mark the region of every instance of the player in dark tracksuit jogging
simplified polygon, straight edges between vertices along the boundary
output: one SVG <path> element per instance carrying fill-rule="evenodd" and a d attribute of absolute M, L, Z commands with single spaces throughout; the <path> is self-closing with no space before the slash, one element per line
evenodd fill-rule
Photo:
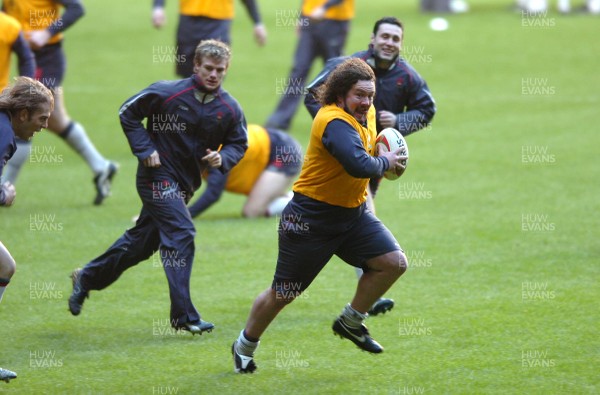
<path fill-rule="evenodd" d="M 219 168 L 224 174 L 240 161 L 247 148 L 246 120 L 239 103 L 220 86 L 228 67 L 231 54 L 228 45 L 215 40 L 206 40 L 198 45 L 195 56 L 194 76 L 182 80 L 156 82 L 126 101 L 120 109 L 121 124 L 133 153 L 139 160 L 136 184 L 143 206 L 135 226 L 127 231 L 103 254 L 93 260 L 84 267 L 73 272 L 73 292 L 69 300 L 69 309 L 73 315 L 78 315 L 90 290 L 102 290 L 113 283 L 127 269 L 148 258 L 158 250 L 169 284 L 171 303 L 171 327 L 187 330 L 194 334 L 212 330 L 214 325 L 201 319 L 191 300 L 190 291 L 190 278 L 195 249 L 194 244 L 195 229 L 186 204 L 201 184 L 201 173 L 208 168 Z M 141 122 L 147 120 L 146 128 Z"/>
<path fill-rule="evenodd" d="M 404 137 L 428 126 L 436 113 L 436 106 L 426 82 L 410 64 L 400 56 L 403 41 L 404 25 L 395 17 L 384 17 L 375 22 L 371 37 L 371 42 L 368 50 L 356 52 L 349 57 L 362 59 L 372 68 L 376 77 L 376 91 L 374 101 L 374 105 L 377 112 L 376 117 L 377 132 L 389 127 L 396 128 Z M 314 118 L 321 107 L 315 98 L 315 92 L 326 80 L 329 74 L 348 57 L 341 57 L 329 59 L 324 69 L 307 87 L 308 92 L 305 98 L 305 106 Z M 394 300 L 381 297 L 372 307 L 369 311 L 369 315 L 376 315 L 391 310 L 394 306 Z M 368 207 L 375 212 L 373 199 L 378 189 L 381 177 L 375 177 L 370 180 Z M 358 276 L 362 276 L 362 270 L 357 269 Z"/>
<path fill-rule="evenodd" d="M 436 112 L 435 102 L 430 92 L 426 82 L 419 74 L 406 60 L 399 56 L 402 47 L 403 31 L 403 25 L 394 17 L 385 17 L 376 22 L 371 39 L 371 44 L 368 50 L 357 52 L 349 56 L 364 60 L 374 71 L 376 78 L 376 91 L 374 103 L 377 113 L 377 132 L 391 126 L 399 131 L 404 137 L 428 126 L 432 120 Z M 320 107 L 313 93 L 326 81 L 328 75 L 348 57 L 338 57 L 329 60 L 326 64 L 324 69 L 307 87 L 308 93 L 305 98 L 305 106 L 314 118 Z"/>
<path fill-rule="evenodd" d="M 374 103 L 377 113 L 377 132 L 389 127 L 395 128 L 405 137 L 429 126 L 437 110 L 434 99 L 426 82 L 412 66 L 404 59 L 400 55 L 402 48 L 404 25 L 395 17 L 384 17 L 375 22 L 371 38 L 371 43 L 368 50 L 354 53 L 350 57 L 359 58 L 365 61 L 373 70 L 376 76 L 376 92 Z M 307 87 L 308 92 L 305 98 L 305 105 L 309 112 L 314 118 L 320 107 L 314 96 L 314 92 L 324 83 L 327 77 L 338 65 L 348 57 L 338 57 L 329 60 L 326 64 L 324 69 Z M 370 183 L 370 192 L 374 197 L 378 188 L 381 178 L 373 178 Z"/>

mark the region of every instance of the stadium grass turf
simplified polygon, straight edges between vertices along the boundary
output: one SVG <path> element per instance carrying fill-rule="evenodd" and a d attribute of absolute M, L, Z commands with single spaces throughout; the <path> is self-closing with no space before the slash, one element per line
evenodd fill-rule
<path fill-rule="evenodd" d="M 285 309 L 265 334 L 256 358 L 260 370 L 252 376 L 234 375 L 229 346 L 243 326 L 254 297 L 270 284 L 277 254 L 276 219 L 242 220 L 239 214 L 243 198 L 229 195 L 196 222 L 198 232 L 192 284 L 193 300 L 205 319 L 216 323 L 216 330 L 200 337 L 168 330 L 168 284 L 155 257 L 126 272 L 116 284 L 101 292 L 92 292 L 79 318 L 67 312 L 71 270 L 103 252 L 129 225 L 141 206 L 134 188 L 135 160 L 120 129 L 116 110 L 124 100 L 157 79 L 174 79 L 173 64 L 153 57 L 156 52 L 173 51 L 177 4 L 169 4 L 168 26 L 160 32 L 150 28 L 150 4 L 112 1 L 86 2 L 87 15 L 66 34 L 69 68 L 64 87 L 69 114 L 84 125 L 101 152 L 121 165 L 111 196 L 102 207 L 93 207 L 92 175 L 66 145 L 46 132 L 35 137 L 34 152 L 41 156 L 27 164 L 18 182 L 16 205 L 0 213 L 1 239 L 18 261 L 18 269 L 0 307 L 2 348 L 0 366 L 17 371 L 19 379 L 0 387 L 0 393 L 49 394 L 167 394 L 363 393 L 368 394 L 592 394 L 600 392 L 598 373 L 598 264 L 597 217 L 599 205 L 597 146 L 600 141 L 596 120 L 599 101 L 597 18 L 584 15 L 561 16 L 554 11 L 536 18 L 508 11 L 509 2 L 472 0 L 469 14 L 449 16 L 450 30 L 436 33 L 427 28 L 432 15 L 419 14 L 416 3 L 359 1 L 346 48 L 347 54 L 366 47 L 374 20 L 385 15 L 396 15 L 406 23 L 404 47 L 407 57 L 426 79 L 439 107 L 431 128 L 408 137 L 411 156 L 408 171 L 396 182 L 383 182 L 376 200 L 378 215 L 393 232 L 409 256 L 411 268 L 387 294 L 397 302 L 394 311 L 367 321 L 373 335 L 387 350 L 375 357 L 332 335 L 331 322 L 353 295 L 356 280 L 354 270 L 335 258 L 303 296 Z M 233 38 L 234 59 L 224 85 L 243 105 L 249 122 L 262 123 L 273 109 L 291 63 L 296 37 L 288 22 L 297 8 L 272 0 L 259 2 L 270 35 L 267 48 L 254 46 L 248 19 L 238 3 Z M 291 132 L 306 147 L 310 125 L 308 113 L 300 107 Z"/>

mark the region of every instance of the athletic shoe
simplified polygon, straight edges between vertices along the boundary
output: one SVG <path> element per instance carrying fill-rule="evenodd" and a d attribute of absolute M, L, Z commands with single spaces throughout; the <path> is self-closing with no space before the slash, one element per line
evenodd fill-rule
<path fill-rule="evenodd" d="M 214 326 L 212 323 L 201 320 L 199 322 L 195 323 L 186 323 L 183 325 L 176 328 L 180 330 L 188 331 L 193 334 L 193 335 L 198 334 L 202 335 L 203 332 L 209 332 L 209 333 L 213 330 Z"/>
<path fill-rule="evenodd" d="M 0 368 L 0 381 L 4 381 L 7 383 L 9 383 L 11 379 L 15 379 L 17 378 L 17 374 L 16 373 L 6 369 Z"/>
<path fill-rule="evenodd" d="M 70 312 L 75 316 L 79 315 L 80 313 L 85 299 L 88 298 L 88 292 L 81 287 L 80 280 L 81 269 L 79 268 L 73 271 L 70 276 L 72 281 L 73 289 L 71 296 L 69 297 L 68 304 Z"/>
<path fill-rule="evenodd" d="M 366 326 L 363 324 L 358 328 L 351 328 L 345 323 L 342 317 L 339 317 L 335 320 L 332 328 L 335 334 L 339 336 L 350 340 L 363 350 L 373 353 L 379 353 L 383 352 L 383 347 L 371 337 Z"/>
<path fill-rule="evenodd" d="M 98 205 L 102 204 L 103 200 L 109 196 L 110 196 L 111 182 L 118 169 L 118 165 L 110 161 L 106 169 L 95 176 L 93 181 L 95 185 L 97 194 L 94 201 L 94 205 Z"/>
<path fill-rule="evenodd" d="M 383 314 L 388 311 L 392 310 L 394 306 L 394 300 L 385 298 L 379 298 L 372 306 L 368 313 L 371 316 L 375 316 L 379 314 Z"/>
<path fill-rule="evenodd" d="M 234 369 L 236 373 L 253 373 L 257 368 L 257 366 L 253 360 L 253 357 L 245 356 L 237 353 L 235 346 L 237 342 L 237 339 L 232 345 L 232 353 L 234 361 Z"/>

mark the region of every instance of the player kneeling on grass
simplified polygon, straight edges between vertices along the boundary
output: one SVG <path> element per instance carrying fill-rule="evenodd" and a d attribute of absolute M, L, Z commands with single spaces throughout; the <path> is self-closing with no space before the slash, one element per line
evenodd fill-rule
<path fill-rule="evenodd" d="M 250 124 L 248 128 L 248 149 L 242 159 L 230 172 L 223 174 L 217 169 L 207 169 L 207 186 L 203 193 L 195 203 L 189 207 L 192 217 L 198 216 L 219 200 L 224 190 L 230 192 L 248 196 L 242 211 L 244 217 L 274 216 L 280 214 L 291 198 L 289 188 L 300 171 L 303 160 L 301 145 L 287 133 L 271 128 L 264 128 L 258 125 Z"/>
<path fill-rule="evenodd" d="M 12 85 L 3 90 L 0 96 L 0 177 L 6 163 L 13 155 L 17 148 L 15 136 L 25 141 L 29 141 L 35 133 L 48 126 L 48 121 L 54 105 L 54 101 L 52 93 L 40 83 L 27 77 L 19 77 Z M 0 241 L 0 302 L 6 289 L 16 269 L 15 261 L 6 247 Z M 5 206 L 12 205 L 16 195 L 15 187 L 9 182 L 5 182 L 0 189 L 0 205 Z M 0 380 L 8 382 L 18 376 L 10 370 L 0 368 Z"/>
<path fill-rule="evenodd" d="M 294 196 L 282 213 L 279 230 L 279 255 L 272 285 L 255 300 L 245 327 L 232 347 L 235 372 L 252 373 L 256 368 L 253 358 L 261 336 L 280 311 L 306 289 L 332 257 L 336 255 L 352 266 L 361 267 L 365 272 L 359 281 L 354 297 L 333 324 L 334 333 L 355 343 L 359 348 L 372 353 L 380 353 L 384 349 L 371 336 L 363 322 L 368 316 L 367 312 L 376 300 L 383 295 L 404 272 L 407 266 L 406 257 L 392 234 L 366 207 L 367 186 L 370 178 L 382 176 L 386 170 L 403 165 L 399 162 L 408 158 L 399 154 L 400 149 L 392 152 L 379 152 L 379 156 L 375 157 L 375 110 L 372 104 L 375 91 L 375 75 L 369 66 L 361 60 L 353 58 L 343 62 L 333 71 L 318 93 L 322 106 L 313 122 L 309 143 L 301 173 L 293 188 Z"/>

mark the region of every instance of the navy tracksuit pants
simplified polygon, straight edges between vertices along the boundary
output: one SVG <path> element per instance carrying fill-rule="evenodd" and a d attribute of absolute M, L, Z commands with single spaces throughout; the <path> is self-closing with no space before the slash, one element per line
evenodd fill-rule
<path fill-rule="evenodd" d="M 177 327 L 182 326 L 187 322 L 194 323 L 200 321 L 200 315 L 192 303 L 190 293 L 190 279 L 195 249 L 194 241 L 195 229 L 186 204 L 189 199 L 186 193 L 177 182 L 162 174 L 145 179 L 137 177 L 137 189 L 143 205 L 139 218 L 133 228 L 127 230 L 107 251 L 90 262 L 84 268 L 80 276 L 82 288 L 86 290 L 102 290 L 117 280 L 124 271 L 151 257 L 159 249 L 160 255 L 169 285 L 171 305 L 170 317 L 172 326 Z"/>

